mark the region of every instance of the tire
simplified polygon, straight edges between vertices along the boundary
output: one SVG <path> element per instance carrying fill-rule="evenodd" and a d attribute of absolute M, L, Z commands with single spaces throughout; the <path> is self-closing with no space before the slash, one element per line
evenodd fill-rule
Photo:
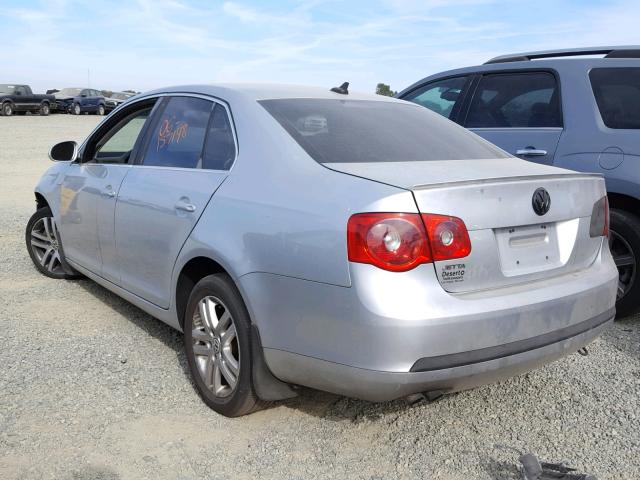
<path fill-rule="evenodd" d="M 616 305 L 617 317 L 621 318 L 637 311 L 640 306 L 640 280 L 638 276 L 640 272 L 640 218 L 626 211 L 617 209 L 610 209 L 610 228 L 609 245 L 619 271 L 619 278 L 618 299 Z"/>
<path fill-rule="evenodd" d="M 205 277 L 196 284 L 190 295 L 185 313 L 184 330 L 184 343 L 187 358 L 193 381 L 199 394 L 205 403 L 216 412 L 228 417 L 247 415 L 262 405 L 255 392 L 252 381 L 252 357 L 250 336 L 251 324 L 247 310 L 237 289 L 230 278 L 225 274 L 216 274 Z"/>
<path fill-rule="evenodd" d="M 100 104 L 96 113 L 100 116 L 104 116 L 105 114 L 105 109 L 104 105 Z"/>
<path fill-rule="evenodd" d="M 48 103 L 43 103 L 40 108 L 39 113 L 42 116 L 48 116 L 50 113 L 50 107 Z"/>
<path fill-rule="evenodd" d="M 81 108 L 79 104 L 75 103 L 74 103 L 71 110 L 74 115 L 80 115 L 81 113 Z"/>
<path fill-rule="evenodd" d="M 45 276 L 56 279 L 72 279 L 79 278 L 80 274 L 71 268 L 65 260 L 56 225 L 51 211 L 49 207 L 45 207 L 36 211 L 28 221 L 25 233 L 25 239 L 28 252 L 37 270 Z"/>
<path fill-rule="evenodd" d="M 11 116 L 14 112 L 12 104 L 9 102 L 7 102 L 2 105 L 2 107 L 1 112 L 3 116 Z"/>

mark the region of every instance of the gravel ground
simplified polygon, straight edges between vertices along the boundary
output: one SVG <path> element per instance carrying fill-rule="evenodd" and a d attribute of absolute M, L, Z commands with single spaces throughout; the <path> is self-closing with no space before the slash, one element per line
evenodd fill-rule
<path fill-rule="evenodd" d="M 532 452 L 549 461 L 563 461 L 601 479 L 640 479 L 640 317 L 624 319 L 589 347 L 590 356 L 573 355 L 537 371 L 498 384 L 452 395 L 430 404 L 422 402 L 410 407 L 404 400 L 374 405 L 305 389 L 299 398 L 240 419 L 225 419 L 206 408 L 193 389 L 182 350 L 180 334 L 88 280 L 57 282 L 36 273 L 23 245 L 23 229 L 34 208 L 32 188 L 48 165 L 47 148 L 57 141 L 83 138 L 100 120 L 95 116 L 0 117 L 0 247 L 4 258 L 0 272 L 0 479 L 124 479 L 365 478 L 518 479 L 516 450 Z"/>

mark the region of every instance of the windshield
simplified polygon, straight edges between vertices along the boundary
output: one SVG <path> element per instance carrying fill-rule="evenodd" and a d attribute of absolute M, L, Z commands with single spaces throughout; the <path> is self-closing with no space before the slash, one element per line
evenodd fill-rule
<path fill-rule="evenodd" d="M 116 99 L 119 100 L 125 100 L 129 98 L 126 94 L 117 92 L 113 92 L 110 96 L 110 98 Z"/>
<path fill-rule="evenodd" d="M 80 88 L 65 88 L 55 93 L 55 97 L 59 98 L 66 97 L 74 97 L 79 96 L 82 89 Z"/>
<path fill-rule="evenodd" d="M 509 155 L 450 121 L 422 107 L 407 103 L 380 101 L 317 99 L 279 99 L 260 101 L 261 105 L 276 119 L 310 156 L 320 163 L 397 162 L 441 160 L 504 158 Z"/>
<path fill-rule="evenodd" d="M 15 86 L 14 85 L 4 84 L 0 84 L 0 93 L 5 94 L 13 94 L 15 90 Z"/>

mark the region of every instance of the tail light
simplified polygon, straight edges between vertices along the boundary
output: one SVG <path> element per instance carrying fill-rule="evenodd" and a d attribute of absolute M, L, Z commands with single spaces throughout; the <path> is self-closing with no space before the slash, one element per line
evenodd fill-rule
<path fill-rule="evenodd" d="M 398 272 L 411 270 L 420 264 L 463 257 L 470 253 L 471 247 L 469 236 L 464 222 L 455 217 L 427 214 L 386 213 L 365 213 L 354 215 L 349 219 L 347 229 L 348 257 L 351 262 L 371 264 L 383 269 Z"/>
<path fill-rule="evenodd" d="M 598 237 L 600 236 L 609 237 L 609 209 L 608 198 L 604 196 L 594 204 L 592 212 L 590 227 L 590 237 Z"/>

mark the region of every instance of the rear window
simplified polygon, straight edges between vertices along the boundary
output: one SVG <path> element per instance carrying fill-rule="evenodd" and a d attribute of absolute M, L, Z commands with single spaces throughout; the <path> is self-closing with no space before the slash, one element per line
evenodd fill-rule
<path fill-rule="evenodd" d="M 377 101 L 325 99 L 277 99 L 260 101 L 266 110 L 274 117 L 311 157 L 320 163 L 397 162 L 443 160 L 502 158 L 508 155 L 450 121 L 424 108 L 411 104 Z"/>
<path fill-rule="evenodd" d="M 589 75 L 596 102 L 603 121 L 606 126 L 613 129 L 640 129 L 640 68 L 635 68 L 597 68 L 590 71 Z"/>

